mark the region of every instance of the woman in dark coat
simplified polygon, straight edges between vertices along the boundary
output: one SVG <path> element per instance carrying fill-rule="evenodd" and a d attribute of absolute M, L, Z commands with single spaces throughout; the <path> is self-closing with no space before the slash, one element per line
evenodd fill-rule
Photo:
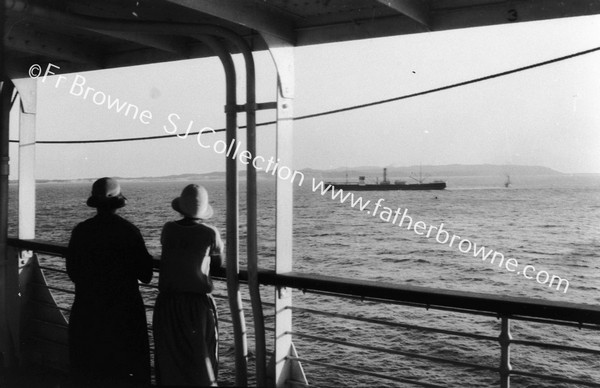
<path fill-rule="evenodd" d="M 147 250 L 141 233 L 133 224 L 117 215 L 115 210 L 125 205 L 125 198 L 122 194 L 118 182 L 111 178 L 101 178 L 93 184 L 92 193 L 86 204 L 97 209 L 97 215 L 79 224 L 73 229 L 66 258 L 68 276 L 75 284 L 75 297 L 69 321 L 69 344 L 71 368 L 76 379 L 82 384 L 86 382 L 121 384 L 132 386 L 150 385 L 150 362 L 146 315 L 137 280 L 147 283 L 152 279 L 152 258 Z"/>

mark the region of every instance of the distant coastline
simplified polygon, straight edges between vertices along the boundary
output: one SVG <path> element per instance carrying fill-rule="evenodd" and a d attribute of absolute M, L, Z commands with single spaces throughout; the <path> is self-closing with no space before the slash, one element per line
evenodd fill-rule
<path fill-rule="evenodd" d="M 421 169 L 424 179 L 447 179 L 451 177 L 490 177 L 494 176 L 503 177 L 507 175 L 516 176 L 600 176 L 600 174 L 588 173 L 567 174 L 543 166 L 505 165 L 481 164 L 473 165 L 452 164 L 448 165 L 399 166 L 364 166 L 347 168 L 343 167 L 332 169 L 314 169 L 310 168 L 299 170 L 306 175 L 328 180 L 335 179 L 343 179 L 347 176 L 349 181 L 357 180 L 357 176 L 380 177 L 383 167 L 387 168 L 389 177 L 400 179 L 418 175 Z M 161 176 L 127 177 L 114 177 L 120 180 L 127 181 L 225 181 L 225 172 L 219 171 L 206 173 L 190 173 Z M 89 178 L 65 179 L 37 179 L 35 183 L 92 183 L 97 177 Z M 261 181 L 271 181 L 275 178 L 269 174 L 260 174 L 256 177 Z M 240 181 L 246 180 L 246 170 L 241 170 L 238 174 Z M 17 183 L 17 180 L 10 180 L 10 183 Z"/>
<path fill-rule="evenodd" d="M 383 167 L 387 167 L 387 174 L 389 179 L 398 178 L 418 177 L 421 172 L 425 179 L 445 179 L 449 177 L 462 177 L 495 176 L 504 177 L 507 175 L 518 175 L 523 176 L 540 175 L 566 175 L 563 173 L 546 167 L 536 166 L 480 164 L 474 165 L 451 164 L 449 165 L 436 165 L 438 166 L 427 165 L 417 166 L 419 165 L 401 167 L 395 166 L 368 166 L 345 168 L 339 168 L 327 170 L 305 169 L 300 171 L 306 174 L 322 177 L 326 179 L 333 179 L 348 176 L 348 180 L 356 180 L 358 176 L 377 177 L 381 177 Z"/>

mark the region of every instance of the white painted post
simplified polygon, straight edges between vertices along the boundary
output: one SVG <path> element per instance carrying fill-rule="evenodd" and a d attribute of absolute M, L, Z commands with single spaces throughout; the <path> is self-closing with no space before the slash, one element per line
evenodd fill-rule
<path fill-rule="evenodd" d="M 278 164 L 293 170 L 293 108 L 294 86 L 294 54 L 292 45 L 275 37 L 263 34 L 275 63 L 278 72 L 277 109 L 276 156 Z M 278 387 L 288 386 L 287 380 L 296 380 L 307 383 L 300 363 L 287 359 L 288 356 L 297 356 L 292 340 L 292 290 L 284 287 L 276 289 L 275 300 L 275 345 L 273 361 L 274 367 L 273 383 Z M 292 271 L 293 196 L 294 182 L 288 179 L 282 179 L 277 175 L 276 189 L 276 273 L 286 273 Z"/>
<path fill-rule="evenodd" d="M 35 182 L 35 168 L 36 116 L 37 84 L 37 79 L 28 79 L 14 79 L 15 86 L 19 94 L 21 105 L 19 121 L 19 163 L 18 212 L 19 221 L 18 230 L 18 235 L 20 239 L 31 239 L 35 238 L 36 189 Z"/>
<path fill-rule="evenodd" d="M 506 316 L 501 316 L 501 332 L 499 337 L 499 341 L 501 348 L 501 359 L 499 371 L 500 375 L 500 384 L 501 388 L 510 388 L 510 373 L 512 369 L 510 362 L 510 346 L 512 339 L 510 328 L 510 319 Z"/>
<path fill-rule="evenodd" d="M 284 273 L 292 271 L 292 265 L 293 261 L 292 254 L 293 189 L 292 182 L 288 180 L 283 180 L 278 177 L 276 183 L 276 273 Z M 287 362 L 284 358 L 288 356 L 292 341 L 291 335 L 286 333 L 292 331 L 292 310 L 287 307 L 292 307 L 292 290 L 281 286 L 276 292 L 275 299 L 275 309 L 276 313 L 275 326 L 275 361 L 275 369 L 276 383 L 278 387 L 283 386 L 288 374 L 285 370 Z M 292 119 L 293 115 L 292 100 L 284 97 L 278 92 L 277 111 L 277 133 L 276 137 L 277 157 L 280 166 L 286 166 L 291 169 L 292 163 Z"/>
<path fill-rule="evenodd" d="M 19 284 L 18 263 L 15 251 L 7 246 L 8 228 L 9 156 L 9 127 L 10 105 L 13 89 L 13 85 L 8 78 L 2 78 L 0 85 L 0 162 L 0 296 L 0 367 L 16 367 L 19 363 Z M 0 77 L 6 76 L 0 73 Z"/>

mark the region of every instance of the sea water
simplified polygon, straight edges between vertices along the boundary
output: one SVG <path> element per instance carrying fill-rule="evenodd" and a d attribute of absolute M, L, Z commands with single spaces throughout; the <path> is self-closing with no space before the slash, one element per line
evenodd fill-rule
<path fill-rule="evenodd" d="M 473 251 L 467 253 L 407 228 L 408 220 L 401 226 L 331 198 L 331 193 L 313 192 L 308 182 L 294 191 L 294 270 L 318 274 L 481 293 L 599 305 L 600 298 L 600 176 L 510 177 L 514 184 L 507 189 L 494 177 L 458 177 L 449 179 L 447 191 L 425 191 L 356 192 L 364 201 L 377 202 L 394 210 L 400 208 L 416 222 L 443 228 L 449 233 L 517 260 L 521 268 L 526 265 L 570 281 L 567 291 L 539 283 L 474 256 Z M 319 315 L 301 310 L 294 312 L 294 332 L 412 353 L 442 357 L 494 367 L 499 367 L 499 344 L 495 341 L 476 341 L 458 337 Z M 353 367 L 387 376 L 406 377 L 448 386 L 498 386 L 498 373 L 413 359 L 407 357 L 329 344 L 297 336 L 293 339 L 301 357 L 321 362 Z M 475 333 L 498 337 L 500 324 L 496 318 L 358 301 L 294 292 L 294 306 L 387 321 Z M 118 212 L 139 227 L 152 254 L 160 255 L 159 236 L 163 224 L 178 217 L 169 204 L 190 181 L 122 181 L 121 185 L 129 204 Z M 72 229 L 77 223 L 94 215 L 93 209 L 84 206 L 92 182 L 60 183 L 37 184 L 37 238 L 67 244 Z M 600 370 L 596 356 L 513 345 L 511 362 L 514 369 L 600 382 Z M 512 321 L 513 338 L 600 349 L 600 332 L 516 321 Z M 259 266 L 274 269 L 275 247 L 275 186 L 271 181 L 259 183 L 258 225 Z M 313 365 L 304 364 L 309 383 L 316 386 L 405 386 L 399 383 Z M 221 320 L 221 385 L 234 384 L 232 330 L 228 323 L 225 284 L 218 284 L 217 291 Z M 225 234 L 225 188 L 224 181 L 202 181 L 209 191 L 215 214 L 211 222 Z M 242 182 L 240 206 L 241 265 L 245 265 L 245 202 Z M 16 187 L 11 186 L 10 234 L 16 235 Z M 513 386 L 570 386 L 512 377 Z M 252 367 L 253 338 L 250 310 L 246 303 Z M 272 303 L 274 293 L 265 287 L 263 301 Z M 155 296 L 155 290 L 144 292 L 149 303 Z M 71 304 L 68 296 L 58 296 L 59 303 Z M 272 332 L 267 332 L 268 350 L 272 350 Z M 267 317 L 267 327 L 273 327 L 272 319 Z M 60 259 L 47 259 L 60 266 Z M 59 280 L 68 285 L 68 279 Z"/>

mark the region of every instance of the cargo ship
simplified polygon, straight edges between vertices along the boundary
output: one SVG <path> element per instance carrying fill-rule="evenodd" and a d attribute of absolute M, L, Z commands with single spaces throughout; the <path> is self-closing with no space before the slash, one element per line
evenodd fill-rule
<path fill-rule="evenodd" d="M 446 182 L 438 180 L 428 183 L 423 183 L 423 180 L 421 176 L 417 181 L 417 183 L 406 183 L 406 181 L 395 180 L 393 183 L 387 179 L 387 168 L 383 168 L 383 179 L 381 182 L 377 181 L 376 183 L 366 183 L 365 176 L 359 176 L 359 180 L 358 183 L 351 183 L 347 182 L 343 183 L 327 182 L 325 184 L 336 189 L 341 190 L 370 191 L 386 191 L 409 190 L 444 190 L 446 187 Z"/>

